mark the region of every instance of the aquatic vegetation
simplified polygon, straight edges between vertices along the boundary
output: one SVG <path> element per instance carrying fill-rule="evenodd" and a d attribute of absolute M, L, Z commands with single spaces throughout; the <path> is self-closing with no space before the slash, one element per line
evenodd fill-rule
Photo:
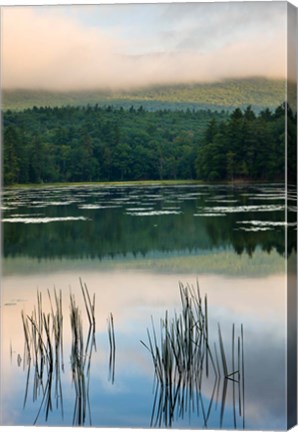
<path fill-rule="evenodd" d="M 54 218 L 46 217 L 41 218 L 39 217 L 32 217 L 34 218 L 27 217 L 20 217 L 4 218 L 1 222 L 12 223 L 13 223 L 36 224 L 56 222 L 75 221 L 87 221 L 88 219 L 87 217 L 81 216 L 76 217 L 72 216 L 69 216 L 65 217 L 52 217 Z"/>
<path fill-rule="evenodd" d="M 132 216 L 152 216 L 171 215 L 178 215 L 182 213 L 181 211 L 173 210 L 155 210 L 150 211 L 127 211 L 126 214 Z"/>
<path fill-rule="evenodd" d="M 109 378 L 113 384 L 115 380 L 115 357 L 116 349 L 115 338 L 114 325 L 114 321 L 113 314 L 111 313 L 107 320 L 108 328 L 109 348 L 110 348 L 109 361 Z"/>
<path fill-rule="evenodd" d="M 30 384 L 31 367 L 33 369 L 33 402 L 39 401 L 39 408 L 33 424 L 36 424 L 43 408 L 45 412 L 45 421 L 48 420 L 49 413 L 54 410 L 54 401 L 57 409 L 61 409 L 61 416 L 64 417 L 61 375 L 65 371 L 63 341 L 63 319 L 62 294 L 61 289 L 58 293 L 54 288 L 53 300 L 50 292 L 48 289 L 48 298 L 51 312 L 45 311 L 41 292 L 37 291 L 37 304 L 30 315 L 26 315 L 22 309 L 21 315 L 24 335 L 24 346 L 23 367 L 27 369 L 26 385 L 23 406 L 25 407 L 27 402 Z M 83 425 L 88 421 L 91 426 L 91 413 L 89 401 L 89 392 L 90 374 L 92 354 L 96 348 L 95 294 L 90 296 L 87 286 L 80 278 L 80 285 L 89 327 L 86 340 L 83 323 L 82 312 L 76 301 L 75 295 L 70 291 L 69 297 L 70 303 L 70 317 L 71 343 L 70 360 L 72 379 L 75 392 L 75 400 L 73 416 L 73 425 Z M 115 367 L 115 342 L 113 318 L 111 313 L 110 319 L 112 323 L 108 333 L 111 338 L 112 347 L 110 364 L 112 368 L 112 381 L 114 381 Z"/>
<path fill-rule="evenodd" d="M 24 249 L 30 258 L 88 258 L 106 260 L 120 256 L 124 258 L 140 254 L 147 258 L 153 253 L 166 253 L 174 255 L 178 251 L 187 257 L 197 251 L 212 251 L 231 248 L 238 254 L 252 256 L 258 248 L 270 253 L 275 249 L 282 257 L 284 250 L 284 233 L 281 224 L 284 218 L 285 202 L 255 199 L 269 193 L 274 196 L 280 196 L 284 187 L 277 185 L 268 191 L 264 191 L 261 185 L 248 185 L 242 186 L 185 184 L 177 185 L 158 185 L 136 186 L 119 186 L 89 185 L 60 188 L 47 186 L 37 189 L 27 189 L 11 190 L 3 198 L 3 205 L 9 208 L 3 211 L 4 242 L 3 247 L 4 257 L 22 257 Z M 242 219 L 265 222 L 270 225 L 257 226 L 241 224 Z M 289 251 L 296 249 L 295 241 L 289 236 Z M 54 237 L 56 242 L 51 248 L 47 247 Z M 65 200 L 73 205 L 57 205 Z M 292 205 L 287 209 L 292 214 Z M 59 234 L 63 229 L 63 237 Z"/>
<path fill-rule="evenodd" d="M 83 284 L 80 278 L 81 289 L 83 296 L 86 310 L 89 322 L 89 327 L 86 345 L 84 345 L 84 336 L 81 312 L 78 306 L 77 307 L 74 294 L 70 293 L 70 315 L 72 338 L 71 356 L 70 357 L 72 373 L 72 379 L 74 386 L 76 395 L 73 419 L 73 425 L 84 425 L 88 416 L 90 425 L 92 424 L 89 397 L 90 370 L 92 353 L 94 348 L 96 351 L 95 332 L 95 295 L 94 293 L 92 303 L 90 297 L 86 284 Z"/>
<path fill-rule="evenodd" d="M 50 291 L 48 291 L 51 313 L 44 312 L 41 292 L 37 291 L 37 305 L 32 311 L 31 316 L 26 316 L 22 310 L 22 320 L 25 339 L 24 350 L 24 367 L 27 366 L 27 376 L 24 400 L 24 408 L 26 404 L 30 379 L 31 364 L 34 372 L 33 385 L 33 401 L 37 401 L 41 393 L 42 397 L 39 410 L 34 421 L 35 425 L 43 407 L 45 411 L 45 420 L 47 421 L 49 413 L 53 408 L 53 398 L 55 398 L 57 409 L 61 408 L 61 413 L 63 417 L 63 398 L 61 380 L 61 370 L 64 371 L 63 350 L 63 324 L 62 301 L 62 291 L 57 292 L 54 288 L 54 304 L 52 301 Z"/>
<path fill-rule="evenodd" d="M 220 364 L 216 342 L 211 348 L 208 321 L 208 303 L 206 294 L 202 299 L 198 283 L 196 287 L 179 283 L 181 306 L 181 311 L 170 318 L 167 310 L 160 321 L 159 336 L 157 332 L 153 319 L 151 331 L 147 329 L 148 343 L 141 342 L 150 353 L 154 368 L 154 398 L 151 421 L 151 426 L 159 426 L 172 427 L 175 420 L 181 419 L 194 412 L 202 416 L 204 428 L 207 426 L 215 396 L 218 402 L 221 379 L 223 378 L 220 418 L 220 428 L 223 423 L 228 383 L 233 382 L 233 401 L 234 425 L 236 429 L 236 383 L 239 401 L 238 416 L 242 418 L 243 428 L 245 423 L 244 402 L 244 360 L 243 337 L 243 328 L 241 324 L 241 334 L 238 338 L 238 348 L 237 365 L 235 361 L 235 324 L 232 329 L 232 352 L 230 361 L 226 353 L 220 325 L 218 323 L 218 340 L 221 363 Z"/>

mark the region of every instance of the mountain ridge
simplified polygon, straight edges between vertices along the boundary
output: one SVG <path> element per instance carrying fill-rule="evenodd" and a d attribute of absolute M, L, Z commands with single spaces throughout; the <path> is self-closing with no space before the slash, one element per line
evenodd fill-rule
<path fill-rule="evenodd" d="M 2 91 L 2 110 L 21 110 L 35 106 L 59 107 L 70 105 L 114 105 L 119 107 L 128 108 L 132 105 L 137 107 L 141 105 L 148 110 L 167 109 L 224 109 L 231 109 L 237 107 L 245 107 L 250 105 L 257 111 L 266 107 L 274 109 L 285 100 L 285 80 L 260 78 L 232 79 L 210 83 L 198 83 L 162 85 L 126 90 L 104 90 L 100 89 L 67 91 L 33 90 L 18 89 Z"/>

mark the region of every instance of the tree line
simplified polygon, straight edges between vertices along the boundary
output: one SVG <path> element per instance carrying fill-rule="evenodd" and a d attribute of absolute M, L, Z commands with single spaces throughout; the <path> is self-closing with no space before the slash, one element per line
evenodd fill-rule
<path fill-rule="evenodd" d="M 261 111 L 257 117 L 249 105 L 243 113 L 239 108 L 235 109 L 228 120 L 219 122 L 215 118 L 210 122 L 206 130 L 204 139 L 199 149 L 197 159 L 197 174 L 199 178 L 210 181 L 241 179 L 258 180 L 284 180 L 286 163 L 285 156 L 285 143 L 287 138 L 287 156 L 288 180 L 295 183 L 297 157 L 296 152 L 296 132 L 297 116 L 287 104 L 281 104 L 273 113 L 268 109 Z M 287 109 L 287 122 L 284 121 Z"/>
<path fill-rule="evenodd" d="M 94 106 L 78 107 L 35 107 L 18 112 L 9 110 L 3 112 L 3 179 L 4 185 L 34 183 L 141 180 L 186 179 L 200 179 L 209 181 L 226 180 L 241 178 L 257 180 L 282 179 L 284 174 L 285 103 L 272 112 L 267 109 L 256 115 L 249 106 L 244 112 L 237 108 L 231 115 L 227 111 L 193 110 L 180 111 L 162 110 L 153 112 L 147 111 L 142 107 L 126 109 L 109 106 L 105 107 Z M 295 118 L 291 111 L 291 117 L 294 122 Z"/>

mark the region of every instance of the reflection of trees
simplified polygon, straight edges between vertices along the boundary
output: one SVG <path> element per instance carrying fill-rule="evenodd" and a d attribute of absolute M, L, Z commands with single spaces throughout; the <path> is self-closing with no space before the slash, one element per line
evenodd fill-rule
<path fill-rule="evenodd" d="M 223 217 L 194 217 L 198 206 L 204 207 L 204 199 L 195 200 L 182 203 L 182 213 L 178 215 L 142 217 L 129 216 L 125 214 L 125 207 L 90 212 L 90 220 L 41 224 L 3 223 L 3 252 L 5 257 L 23 255 L 36 258 L 102 258 L 140 254 L 144 256 L 153 251 L 157 253 L 171 253 L 177 251 L 185 251 L 194 252 L 198 250 L 211 250 L 217 248 L 227 248 L 232 247 L 237 254 L 245 253 L 252 255 L 257 247 L 267 252 L 275 250 L 283 256 L 285 251 L 285 238 L 284 227 L 275 227 L 271 230 L 267 231 L 245 232 L 239 228 L 239 222 L 248 218 L 264 220 L 264 215 L 260 213 L 228 214 Z M 70 211 L 72 216 L 79 216 L 83 213 L 75 206 L 70 206 L 66 212 L 66 205 L 64 209 L 52 208 L 46 213 L 50 217 L 56 217 L 67 216 Z M 288 237 L 288 253 L 296 250 L 295 236 Z M 277 222 L 281 220 L 281 212 L 270 212 L 270 220 Z M 34 215 L 34 211 L 29 209 L 29 214 Z"/>
<path fill-rule="evenodd" d="M 297 185 L 296 187 L 297 177 L 296 171 L 297 163 L 297 156 L 296 154 L 295 167 L 295 172 L 289 173 L 289 180 L 295 181 L 295 183 L 287 185 L 287 220 L 288 224 L 287 229 L 287 240 L 288 256 L 297 251 Z M 296 150 L 296 146 L 297 140 L 295 140 L 295 152 Z"/>
<path fill-rule="evenodd" d="M 177 421 L 191 415 L 201 416 L 204 427 L 208 427 L 208 422 L 214 414 L 214 410 L 220 405 L 219 425 L 223 428 L 223 424 L 228 388 L 232 384 L 233 425 L 236 429 L 239 418 L 244 429 L 245 425 L 244 398 L 244 361 L 243 338 L 243 325 L 239 335 L 236 340 L 235 324 L 232 329 L 231 355 L 228 357 L 220 328 L 218 324 L 218 343 L 211 347 L 208 325 L 208 317 L 207 296 L 202 300 L 199 289 L 195 290 L 193 287 L 180 285 L 180 290 L 182 310 L 171 319 L 166 311 L 165 318 L 161 320 L 160 330 L 158 335 L 152 319 L 152 331 L 147 330 L 148 338 L 148 344 L 141 342 L 149 350 L 153 362 L 154 372 L 155 390 L 151 421 L 151 426 L 170 427 Z"/>
<path fill-rule="evenodd" d="M 287 112 L 286 132 L 287 134 L 287 177 L 288 185 L 291 185 L 291 187 L 295 188 L 297 181 L 297 113 L 296 109 L 297 97 L 297 92 L 295 86 L 289 86 L 289 100 L 292 96 L 292 101 L 296 101 L 295 102 L 292 107 L 287 103 L 285 108 Z"/>

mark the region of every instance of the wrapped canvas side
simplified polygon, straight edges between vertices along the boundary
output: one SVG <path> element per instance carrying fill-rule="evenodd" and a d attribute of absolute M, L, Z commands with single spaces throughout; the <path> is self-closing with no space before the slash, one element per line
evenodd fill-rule
<path fill-rule="evenodd" d="M 286 97 L 287 101 L 286 130 L 286 161 L 287 165 L 286 173 L 287 197 L 286 214 L 287 224 L 286 233 L 287 255 L 287 364 L 287 427 L 290 428 L 297 424 L 297 256 L 296 252 L 297 240 L 297 140 L 297 8 L 288 3 L 287 8 L 287 89 Z"/>

